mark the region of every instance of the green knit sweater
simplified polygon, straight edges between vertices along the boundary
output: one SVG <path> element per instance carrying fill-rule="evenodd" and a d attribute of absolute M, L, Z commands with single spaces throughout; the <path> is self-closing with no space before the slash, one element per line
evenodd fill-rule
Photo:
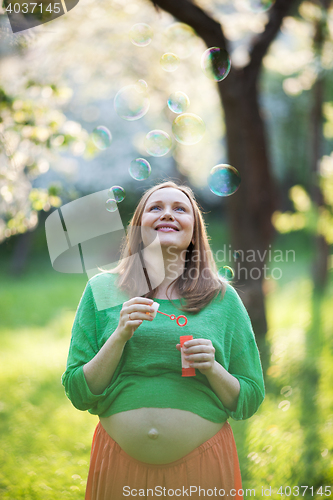
<path fill-rule="evenodd" d="M 120 412 L 145 407 L 172 408 L 190 411 L 213 422 L 223 422 L 230 416 L 236 420 L 249 418 L 256 412 L 264 397 L 264 383 L 260 359 L 251 324 L 248 314 L 236 291 L 229 284 L 222 300 L 220 294 L 197 314 L 185 313 L 176 308 L 168 300 L 154 299 L 160 303 L 159 311 L 169 314 L 186 315 L 188 319 L 187 326 L 180 327 L 166 316 L 158 314 L 152 322 L 145 321 L 138 327 L 133 336 L 126 344 L 120 361 L 108 386 L 101 394 L 95 395 L 89 389 L 83 371 L 83 365 L 91 360 L 118 326 L 121 305 L 98 310 L 96 303 L 97 295 L 99 301 L 110 294 L 117 294 L 118 302 L 129 300 L 124 293 L 116 289 L 115 282 L 115 275 L 104 273 L 93 277 L 88 283 L 80 301 L 74 322 L 66 370 L 62 377 L 62 382 L 68 397 L 76 408 L 104 417 Z M 215 349 L 215 359 L 240 382 L 240 392 L 236 411 L 230 411 L 224 406 L 212 389 L 205 375 L 196 369 L 196 376 L 188 377 L 181 377 L 181 355 L 176 346 L 181 335 L 191 335 L 195 338 L 210 339 Z M 180 301 L 176 299 L 175 304 L 180 305 Z"/>

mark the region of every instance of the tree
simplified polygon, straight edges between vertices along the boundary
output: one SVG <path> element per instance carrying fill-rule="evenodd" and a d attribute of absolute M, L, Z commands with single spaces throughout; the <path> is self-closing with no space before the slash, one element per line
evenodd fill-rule
<path fill-rule="evenodd" d="M 289 196 L 294 206 L 294 213 L 288 212 L 282 213 L 278 211 L 273 215 L 273 222 L 277 230 L 282 233 L 304 229 L 311 234 L 314 251 L 312 274 L 315 292 L 323 292 L 327 281 L 328 269 L 329 246 L 333 243 L 333 201 L 332 197 L 333 167 L 333 157 L 324 153 L 331 152 L 333 134 L 332 129 L 333 117 L 330 90 L 331 85 L 330 76 L 332 65 L 332 60 L 329 52 L 331 44 L 329 27 L 333 4 L 331 0 L 319 0 L 312 2 L 303 2 L 300 7 L 301 21 L 308 26 L 312 35 L 308 43 L 312 49 L 313 55 L 311 73 L 311 85 L 303 89 L 302 82 L 305 72 L 305 68 L 300 68 L 299 74 L 286 80 L 292 92 L 298 95 L 304 90 L 308 90 L 308 98 L 310 102 L 310 119 L 307 125 L 306 152 L 308 159 L 306 164 L 307 182 L 292 187 L 289 192 Z"/>
<path fill-rule="evenodd" d="M 273 236 L 271 217 L 276 205 L 276 190 L 272 181 L 270 160 L 267 150 L 267 139 L 259 103 L 259 79 L 263 59 L 278 32 L 284 18 L 297 0 L 277 0 L 270 11 L 264 31 L 254 38 L 249 49 L 249 60 L 245 66 L 237 68 L 233 66 L 228 77 L 217 86 L 223 106 L 226 126 L 226 139 L 230 164 L 239 170 L 242 180 L 241 189 L 226 201 L 230 212 L 230 224 L 233 248 L 243 250 L 244 258 L 235 262 L 237 283 L 245 292 L 243 298 L 250 312 L 258 338 L 263 338 L 266 331 L 266 323 L 262 288 L 263 272 L 263 258 Z M 155 86 L 154 102 L 167 100 L 166 74 L 151 63 L 159 60 L 161 47 L 153 43 L 144 49 L 132 46 L 122 22 L 127 23 L 126 2 L 120 2 L 109 4 L 100 4 L 94 8 L 99 16 L 99 23 L 91 23 L 82 9 L 76 12 L 75 23 L 69 15 L 53 22 L 68 27 L 60 37 L 39 42 L 41 52 L 49 57 L 38 56 L 43 62 L 42 73 L 47 74 L 49 81 L 57 81 L 60 75 L 69 75 L 69 85 L 76 86 L 75 93 L 78 102 L 79 93 L 84 104 L 110 98 L 124 85 L 136 78 L 146 78 L 151 88 Z M 162 0 L 154 3 L 187 24 L 192 26 L 207 46 L 218 46 L 230 50 L 231 40 L 227 38 L 221 25 L 199 7 L 187 0 Z M 147 115 L 147 123 L 141 123 L 143 136 L 149 128 L 162 128 L 163 105 L 155 114 Z M 140 13 L 149 19 L 151 7 L 148 2 L 140 7 Z M 182 150 L 177 146 L 175 158 L 180 168 Z M 204 169 L 200 164 L 200 179 L 206 179 Z M 191 176 L 191 171 L 182 166 L 182 174 Z M 248 259 L 246 253 L 251 250 L 257 259 Z M 40 67 L 35 66 L 25 70 L 31 73 Z M 193 161 L 202 155 L 195 150 Z M 172 73 L 172 78 L 176 82 L 178 73 Z M 94 95 L 83 95 L 83 89 Z M 192 167 L 192 156 L 186 164 Z M 80 41 L 80 50 L 78 58 L 77 45 Z M 187 73 L 191 74 L 191 66 L 187 66 Z M 121 65 L 118 61 L 126 61 L 126 65 Z M 188 58 L 185 64 L 192 64 Z"/>
<path fill-rule="evenodd" d="M 59 107 L 68 101 L 71 95 L 71 89 L 27 81 L 16 95 L 11 95 L 0 87 L 0 243 L 14 235 L 23 235 L 18 238 L 13 257 L 12 266 L 12 271 L 17 273 L 22 271 L 28 254 L 31 241 L 31 231 L 38 225 L 38 213 L 42 211 L 47 212 L 53 207 L 59 207 L 62 202 L 59 195 L 62 190 L 61 185 L 50 185 L 48 189 L 42 188 L 33 188 L 33 182 L 39 176 L 47 172 L 56 157 L 56 153 L 70 148 L 74 153 L 82 154 L 84 143 L 88 136 L 87 132 L 77 123 L 66 119 L 65 115 L 59 111 Z"/>
<path fill-rule="evenodd" d="M 323 213 L 325 209 L 325 200 L 318 181 L 318 165 L 323 153 L 323 109 L 325 80 L 323 72 L 320 70 L 313 89 L 312 128 L 312 139 L 311 143 L 312 149 L 311 160 L 311 165 L 313 184 L 311 187 L 311 196 L 312 200 L 319 212 Z M 323 234 L 317 234 L 315 237 L 315 246 L 316 250 L 313 266 L 313 278 L 316 289 L 322 290 L 325 286 L 327 279 L 327 275 L 329 248 L 327 240 Z M 315 31 L 313 43 L 315 53 L 319 63 L 320 69 L 324 43 L 329 36 L 327 12 L 332 0 L 319 0 L 318 17 L 315 22 Z"/>
<path fill-rule="evenodd" d="M 245 292 L 243 298 L 248 308 L 259 343 L 263 346 L 267 327 L 262 286 L 263 278 L 263 262 L 260 262 L 260 257 L 266 254 L 273 235 L 271 217 L 276 207 L 277 193 L 272 179 L 266 132 L 259 104 L 259 80 L 263 59 L 278 32 L 284 19 L 298 0 L 276 0 L 269 13 L 268 21 L 263 32 L 254 38 L 249 49 L 249 62 L 242 68 L 232 68 L 227 78 L 219 83 L 218 87 L 224 114 L 226 127 L 226 135 L 229 163 L 239 171 L 242 181 L 242 188 L 229 199 L 228 206 L 233 249 L 242 250 L 244 257 L 241 262 L 236 263 L 236 275 L 239 285 Z M 154 4 L 170 13 L 179 20 L 191 26 L 204 41 L 207 47 L 219 47 L 230 52 L 230 42 L 225 35 L 223 27 L 202 9 L 188 0 L 155 0 Z M 246 258 L 250 251 L 257 256 L 254 260 Z M 243 269 L 237 274 L 237 266 Z"/>

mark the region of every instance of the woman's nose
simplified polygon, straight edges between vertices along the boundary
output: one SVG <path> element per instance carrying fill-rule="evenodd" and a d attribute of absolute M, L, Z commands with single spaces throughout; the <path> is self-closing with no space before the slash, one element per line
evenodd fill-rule
<path fill-rule="evenodd" d="M 160 217 L 161 219 L 166 218 L 170 218 L 174 219 L 174 217 L 170 210 L 169 209 L 165 209 L 161 215 Z"/>

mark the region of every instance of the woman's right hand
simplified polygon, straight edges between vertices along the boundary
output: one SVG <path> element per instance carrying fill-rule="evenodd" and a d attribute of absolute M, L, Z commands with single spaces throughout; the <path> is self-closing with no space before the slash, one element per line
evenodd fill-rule
<path fill-rule="evenodd" d="M 154 309 L 150 306 L 155 302 L 151 299 L 141 297 L 135 297 L 124 303 L 122 308 L 120 312 L 120 317 L 118 326 L 116 330 L 120 338 L 126 343 L 133 335 L 136 329 L 139 327 L 143 320 L 152 321 L 154 316 L 146 313 L 153 313 Z"/>

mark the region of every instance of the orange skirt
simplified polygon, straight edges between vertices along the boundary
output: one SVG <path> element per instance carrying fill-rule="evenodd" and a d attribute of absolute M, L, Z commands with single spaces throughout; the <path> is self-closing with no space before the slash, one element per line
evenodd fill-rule
<path fill-rule="evenodd" d="M 85 500 L 120 500 L 128 498 L 140 498 L 148 500 L 154 498 L 188 498 L 199 500 L 205 497 L 243 499 L 242 483 L 237 452 L 233 434 L 230 424 L 226 422 L 218 433 L 182 458 L 167 464 L 149 464 L 138 461 L 127 454 L 108 434 L 99 422 L 95 430 L 93 438 Z"/>

